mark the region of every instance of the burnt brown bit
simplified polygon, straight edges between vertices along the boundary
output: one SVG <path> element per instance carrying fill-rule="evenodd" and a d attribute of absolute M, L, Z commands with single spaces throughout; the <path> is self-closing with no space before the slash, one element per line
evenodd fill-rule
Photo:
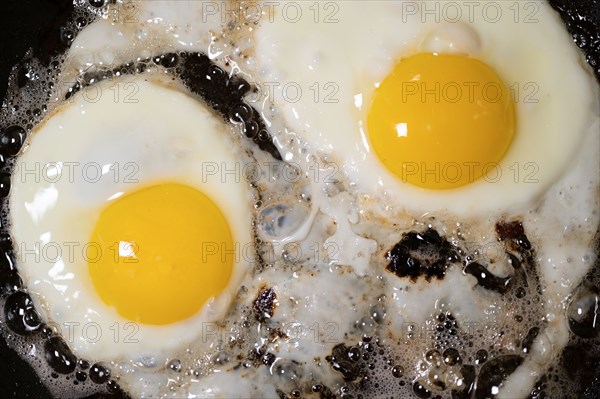
<path fill-rule="evenodd" d="M 484 266 L 477 262 L 473 262 L 465 267 L 464 272 L 467 274 L 473 275 L 477 280 L 478 285 L 488 290 L 494 291 L 503 294 L 507 292 L 510 286 L 511 281 L 511 277 L 502 278 L 494 275 Z"/>
<path fill-rule="evenodd" d="M 507 251 L 509 262 L 513 269 L 513 273 L 510 277 L 510 289 L 515 288 L 515 295 L 519 298 L 534 294 L 534 289 L 538 295 L 543 295 L 543 290 L 540 281 L 538 268 L 534 252 L 530 251 L 526 254 L 522 254 L 518 256 L 512 253 Z M 533 287 L 530 289 L 526 288 Z"/>
<path fill-rule="evenodd" d="M 258 321 L 263 322 L 273 316 L 276 304 L 277 298 L 276 292 L 271 288 L 264 288 L 260 290 L 253 304 L 253 312 L 255 316 Z"/>
<path fill-rule="evenodd" d="M 267 366 L 269 367 L 275 362 L 276 358 L 276 357 L 273 353 L 267 352 L 261 358 L 262 363 Z"/>
<path fill-rule="evenodd" d="M 521 221 L 512 221 L 510 222 L 498 221 L 495 227 L 498 238 L 501 241 L 509 241 L 514 249 L 517 249 L 521 251 L 529 251 L 532 247 L 530 242 L 525 233 L 523 225 Z"/>
<path fill-rule="evenodd" d="M 247 359 L 252 362 L 252 365 L 257 368 L 263 365 L 269 367 L 276 361 L 276 356 L 272 353 L 267 351 L 265 345 L 264 345 L 254 350 L 250 350 L 248 354 Z"/>
<path fill-rule="evenodd" d="M 425 277 L 428 282 L 433 276 L 441 280 L 445 275 L 446 270 L 451 263 L 459 262 L 460 258 L 452 245 L 435 230 L 430 228 L 422 232 L 411 232 L 404 234 L 402 240 L 395 245 L 391 250 L 387 252 L 386 257 L 390 262 L 385 269 L 401 278 L 408 277 L 414 282 L 421 276 Z"/>
<path fill-rule="evenodd" d="M 355 348 L 347 346 L 343 344 L 337 344 L 332 350 L 331 355 L 325 357 L 326 359 L 334 370 L 342 374 L 345 381 L 355 381 L 361 375 L 360 362 L 354 357 Z"/>

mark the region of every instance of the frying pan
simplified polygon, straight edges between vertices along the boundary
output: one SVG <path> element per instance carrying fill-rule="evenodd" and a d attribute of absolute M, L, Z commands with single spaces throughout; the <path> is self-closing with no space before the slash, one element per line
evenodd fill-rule
<path fill-rule="evenodd" d="M 4 98 L 9 74 L 13 66 L 22 60 L 28 50 L 32 49 L 33 55 L 41 59 L 46 59 L 55 52 L 63 50 L 60 38 L 60 28 L 69 18 L 73 8 L 71 0 L 0 0 L 0 98 Z M 598 80 L 600 80 L 600 0 L 550 0 L 551 4 L 560 14 L 577 44 L 583 49 L 588 63 L 592 66 Z M 30 366 L 6 345 L 4 338 L 0 337 L 0 398 L 39 399 L 53 399 Z M 579 382 L 587 389 L 581 394 L 581 399 L 596 399 L 600 397 L 600 356 L 585 357 L 585 353 L 581 353 L 585 360 L 580 362 L 592 367 L 583 376 Z M 108 398 L 121 398 L 123 394 L 113 395 L 98 394 L 90 397 L 95 399 Z M 588 343 L 600 348 L 600 339 Z M 553 399 L 557 393 L 550 393 Z"/>

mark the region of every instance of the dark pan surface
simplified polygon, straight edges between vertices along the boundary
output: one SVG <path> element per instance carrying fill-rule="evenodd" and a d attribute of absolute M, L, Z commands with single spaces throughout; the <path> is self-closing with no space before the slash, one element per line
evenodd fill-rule
<path fill-rule="evenodd" d="M 0 98 L 4 98 L 9 74 L 13 66 L 23 59 L 28 49 L 32 47 L 34 56 L 44 59 L 55 52 L 62 50 L 59 38 L 60 28 L 69 17 L 72 9 L 72 1 L 66 0 L 1 0 L 0 5 Z M 550 0 L 551 4 L 561 15 L 574 39 L 583 50 L 589 63 L 595 71 L 596 76 L 600 81 L 600 0 Z M 6 346 L 4 339 L 0 337 L 0 398 L 39 399 L 53 399 L 31 367 Z M 600 398 L 600 375 L 596 372 L 589 376 L 593 381 L 587 380 L 588 387 L 582 399 Z M 600 365 L 600 358 L 587 359 L 592 367 Z M 92 397 L 98 399 L 107 397 L 117 398 L 121 395 L 96 395 Z M 563 397 L 559 392 L 553 392 L 550 397 Z"/>

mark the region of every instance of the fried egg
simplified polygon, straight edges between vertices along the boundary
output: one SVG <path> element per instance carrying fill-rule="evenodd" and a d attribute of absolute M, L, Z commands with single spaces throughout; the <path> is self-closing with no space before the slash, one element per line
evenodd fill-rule
<path fill-rule="evenodd" d="M 250 196 L 243 180 L 206 171 L 227 167 L 233 171 L 239 163 L 231 149 L 231 137 L 227 126 L 198 102 L 164 79 L 122 78 L 100 84 L 95 88 L 102 93 L 94 102 L 81 93 L 51 115 L 37 127 L 15 167 L 11 197 L 12 236 L 20 245 L 16 248 L 19 270 L 46 320 L 57 324 L 77 356 L 86 358 L 154 364 L 163 362 L 174 352 L 198 338 L 204 323 L 214 322 L 223 317 L 252 261 L 252 242 L 248 226 L 250 222 Z M 115 101 L 110 87 L 134 87 L 137 94 L 128 101 Z"/>
<path fill-rule="evenodd" d="M 541 4 L 536 24 L 514 22 L 509 3 L 497 5 L 500 18 L 492 19 L 481 13 L 459 13 L 462 18 L 440 20 L 411 2 L 370 2 L 366 4 L 340 3 L 333 24 L 306 18 L 292 24 L 282 15 L 276 15 L 271 22 L 265 18 L 256 36 L 258 72 L 265 82 L 278 82 L 265 91 L 280 108 L 292 131 L 305 138 L 315 151 L 324 152 L 347 176 L 358 192 L 382 198 L 387 202 L 414 213 L 446 211 L 466 216 L 484 215 L 489 212 L 526 207 L 539 198 L 562 173 L 594 126 L 596 111 L 596 93 L 593 78 L 581 69 L 581 56 L 560 24 L 558 17 L 547 4 Z"/>

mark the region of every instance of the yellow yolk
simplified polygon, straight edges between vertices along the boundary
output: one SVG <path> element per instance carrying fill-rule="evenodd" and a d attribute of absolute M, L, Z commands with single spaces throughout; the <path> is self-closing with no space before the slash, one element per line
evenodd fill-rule
<path fill-rule="evenodd" d="M 233 262 L 233 241 L 229 226 L 223 214 L 213 201 L 200 191 L 182 184 L 166 183 L 140 189 L 116 199 L 102 211 L 93 232 L 88 252 L 89 271 L 95 288 L 104 302 L 114 307 L 123 318 L 147 324 L 162 325 L 183 320 L 197 313 L 209 299 L 219 295 L 226 287 L 232 274 Z M 98 256 L 93 253 L 97 248 Z"/>
<path fill-rule="evenodd" d="M 459 187 L 475 181 L 497 165 L 509 147 L 515 132 L 515 108 L 510 92 L 494 70 L 477 59 L 459 55 L 421 53 L 400 61 L 376 90 L 367 119 L 369 139 L 374 150 L 384 165 L 404 182 L 430 189 L 446 189 Z"/>

